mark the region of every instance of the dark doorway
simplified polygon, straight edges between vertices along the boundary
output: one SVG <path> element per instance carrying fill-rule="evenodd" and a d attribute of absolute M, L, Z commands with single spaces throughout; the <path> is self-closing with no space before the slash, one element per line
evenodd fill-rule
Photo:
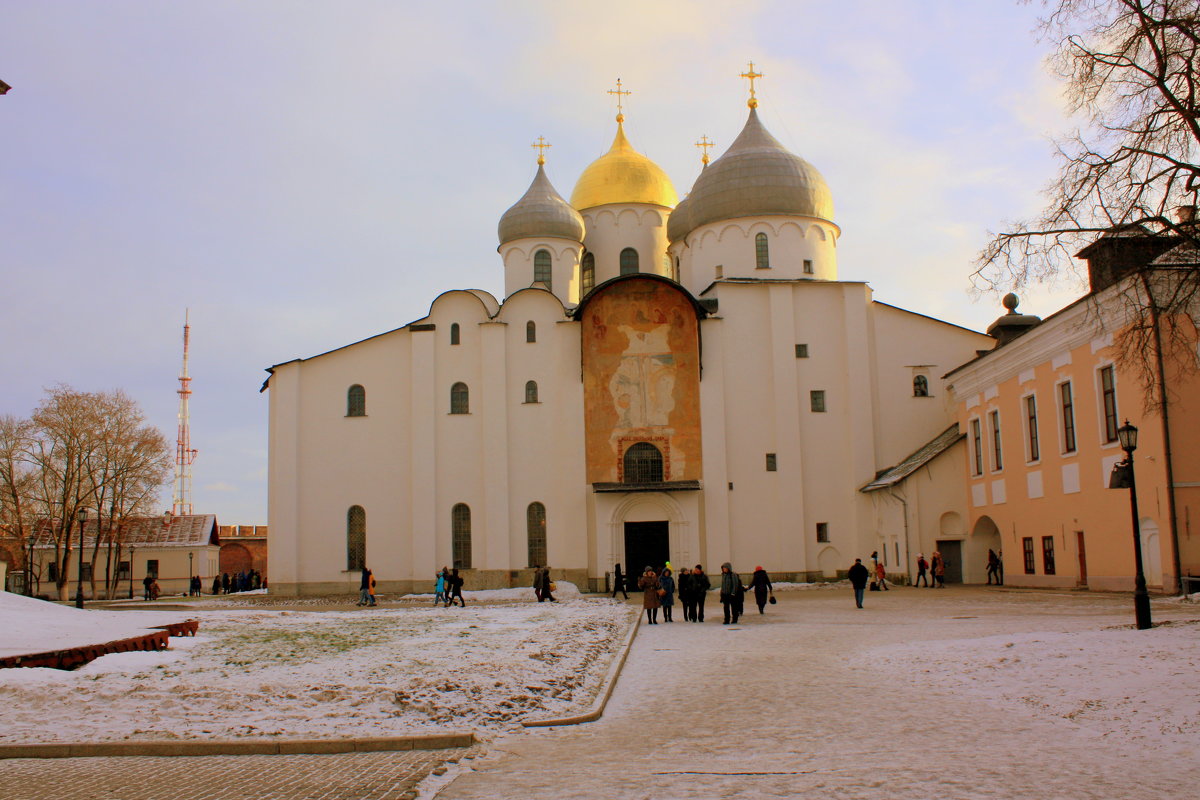
<path fill-rule="evenodd" d="M 947 584 L 954 583 L 959 584 L 963 582 L 962 559 L 962 542 L 958 540 L 937 540 L 936 545 L 938 550 L 941 554 L 945 565 L 944 579 Z"/>
<path fill-rule="evenodd" d="M 1087 587 L 1088 583 L 1084 531 L 1076 531 L 1079 566 L 1079 573 L 1077 581 L 1077 586 L 1082 587 Z"/>
<path fill-rule="evenodd" d="M 670 558 L 669 549 L 669 523 L 665 521 L 652 521 L 648 522 L 624 522 L 625 556 L 626 577 L 632 591 L 637 589 L 637 582 L 647 565 L 659 571 Z"/>

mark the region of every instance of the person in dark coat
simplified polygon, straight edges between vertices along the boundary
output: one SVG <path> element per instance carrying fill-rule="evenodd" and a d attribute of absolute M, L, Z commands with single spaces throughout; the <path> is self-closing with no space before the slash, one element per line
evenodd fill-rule
<path fill-rule="evenodd" d="M 626 580 L 620 563 L 616 563 L 614 567 L 612 597 L 615 599 L 618 590 L 623 594 L 625 599 L 628 600 L 629 596 L 627 591 Z"/>
<path fill-rule="evenodd" d="M 449 588 L 449 599 L 446 605 L 453 605 L 456 598 L 461 607 L 465 607 L 465 601 L 462 594 L 462 590 L 464 583 L 464 579 L 460 576 L 458 568 L 452 568 L 450 576 L 448 580 Z"/>
<path fill-rule="evenodd" d="M 711 583 L 700 564 L 697 564 L 692 574 L 691 585 L 694 602 L 692 621 L 704 623 L 704 607 L 708 592 L 711 587 Z"/>
<path fill-rule="evenodd" d="M 694 607 L 695 603 L 692 588 L 692 575 L 691 570 L 685 567 L 680 572 L 677 579 L 678 595 L 683 611 L 685 621 L 691 621 L 694 614 Z"/>
<path fill-rule="evenodd" d="M 914 583 L 914 588 L 919 587 L 924 580 L 926 587 L 929 587 L 929 581 L 927 575 L 929 565 L 923 554 L 919 553 L 917 559 L 917 577 Z"/>
<path fill-rule="evenodd" d="M 360 581 L 360 595 L 359 602 L 355 605 L 362 606 L 367 606 L 370 602 L 370 596 L 369 592 L 370 586 L 370 572 L 364 565 L 361 570 Z"/>
<path fill-rule="evenodd" d="M 657 617 L 660 604 L 658 593 L 660 586 L 659 578 L 655 573 L 652 567 L 647 566 L 638 582 L 638 588 L 643 591 L 643 607 L 646 612 L 648 624 L 657 624 Z"/>
<path fill-rule="evenodd" d="M 996 585 L 1000 585 L 998 573 L 999 560 L 997 555 L 994 550 L 989 549 L 988 554 L 986 571 L 987 577 L 987 584 L 990 586 L 995 578 Z"/>
<path fill-rule="evenodd" d="M 532 588 L 533 588 L 536 598 L 539 603 L 544 601 L 543 600 L 541 585 L 542 575 L 540 565 L 534 565 L 533 570 Z"/>
<path fill-rule="evenodd" d="M 861 559 L 855 559 L 855 563 L 848 571 L 847 576 L 851 583 L 854 591 L 855 600 L 857 608 L 863 608 L 863 602 L 865 587 L 870 577 L 870 573 L 867 567 L 862 564 Z"/>
<path fill-rule="evenodd" d="M 541 592 L 541 599 L 551 602 L 557 602 L 552 593 L 552 581 L 550 575 L 550 570 L 548 566 L 541 568 L 541 580 L 540 584 Z"/>
<path fill-rule="evenodd" d="M 151 600 L 151 587 L 154 581 L 153 577 L 149 572 L 143 580 L 144 590 L 144 600 Z"/>
<path fill-rule="evenodd" d="M 230 593 L 231 583 L 229 573 L 222 573 L 221 581 L 222 589 L 222 593 L 226 594 Z"/>
<path fill-rule="evenodd" d="M 767 603 L 769 594 L 772 593 L 773 588 L 767 572 L 760 566 L 756 566 L 749 585 L 754 592 L 756 604 L 760 614 L 764 613 L 765 606 Z"/>
<path fill-rule="evenodd" d="M 721 577 L 720 598 L 723 606 L 724 618 L 723 624 L 736 624 L 741 613 L 744 600 L 745 587 L 741 583 L 740 576 L 733 572 L 730 562 L 724 562 L 721 568 Z"/>
<path fill-rule="evenodd" d="M 212 587 L 212 595 L 219 595 L 221 592 L 221 583 L 220 576 L 214 576 Z"/>
<path fill-rule="evenodd" d="M 659 577 L 660 589 L 664 591 L 660 596 L 660 601 L 662 608 L 664 621 L 669 623 L 673 622 L 672 613 L 675 600 L 676 582 L 669 567 L 665 567 Z"/>

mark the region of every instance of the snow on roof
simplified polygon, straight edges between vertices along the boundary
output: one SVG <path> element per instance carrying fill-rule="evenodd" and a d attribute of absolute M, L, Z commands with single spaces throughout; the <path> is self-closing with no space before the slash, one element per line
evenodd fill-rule
<path fill-rule="evenodd" d="M 185 515 L 173 516 L 163 514 L 163 516 L 126 518 L 119 527 L 116 538 L 126 546 L 145 547 L 194 547 L 219 544 L 217 520 L 214 514 Z M 48 548 L 53 546 L 52 527 L 56 522 L 49 520 L 44 520 L 39 523 L 35 541 L 35 548 Z M 95 546 L 98 525 L 97 520 L 89 519 L 85 525 L 84 547 Z M 77 543 L 78 535 L 77 530 L 72 537 Z"/>
<path fill-rule="evenodd" d="M 965 434 L 960 434 L 957 422 L 896 465 L 879 473 L 875 479 L 861 488 L 861 492 L 869 492 L 893 486 L 964 438 Z"/>

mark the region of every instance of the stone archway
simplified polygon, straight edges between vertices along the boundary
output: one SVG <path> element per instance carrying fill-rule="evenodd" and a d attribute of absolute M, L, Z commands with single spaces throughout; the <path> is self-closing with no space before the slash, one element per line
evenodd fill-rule
<path fill-rule="evenodd" d="M 249 550 L 240 543 L 233 542 L 221 544 L 219 557 L 220 571 L 231 575 L 245 571 L 250 571 L 253 566 L 253 557 Z"/>
<path fill-rule="evenodd" d="M 824 578 L 836 578 L 839 568 L 848 568 L 848 565 L 842 564 L 842 557 L 838 550 L 832 546 L 827 546 L 818 555 L 818 566 Z"/>
<path fill-rule="evenodd" d="M 1001 544 L 1001 536 L 998 526 L 989 516 L 983 515 L 976 520 L 971 533 L 966 542 L 963 557 L 963 583 L 984 583 L 987 579 L 987 569 L 988 551 L 992 550 L 1002 557 Z"/>
<path fill-rule="evenodd" d="M 626 576 L 633 578 L 640 573 L 645 563 L 630 564 L 630 557 L 644 561 L 670 561 L 675 566 L 691 563 L 694 554 L 688 546 L 689 538 L 689 524 L 680 506 L 669 494 L 661 492 L 631 493 L 613 508 L 609 521 L 612 561 L 622 563 Z"/>

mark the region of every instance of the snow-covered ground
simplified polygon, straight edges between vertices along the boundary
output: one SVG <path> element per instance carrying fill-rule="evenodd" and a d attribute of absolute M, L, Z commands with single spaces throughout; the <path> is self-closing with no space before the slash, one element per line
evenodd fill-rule
<path fill-rule="evenodd" d="M 0 669 L 0 742 L 103 741 L 144 738 L 321 737 L 381 736 L 442 729 L 475 729 L 485 735 L 516 726 L 525 717 L 575 713 L 587 709 L 637 609 L 601 599 L 548 604 L 469 605 L 465 608 L 406 608 L 316 612 L 276 610 L 200 611 L 201 629 L 196 638 L 172 638 L 170 651 L 108 655 L 77 670 Z M 41 603 L 46 608 L 29 610 L 32 619 L 62 612 L 93 614 Z M 115 618 L 134 619 L 138 611 L 107 612 Z"/>
<path fill-rule="evenodd" d="M 87 608 L 82 611 L 72 607 L 0 591 L 0 656 L 24 655 L 98 644 L 145 635 L 155 627 L 188 619 L 192 615 L 177 611 L 109 611 Z"/>

